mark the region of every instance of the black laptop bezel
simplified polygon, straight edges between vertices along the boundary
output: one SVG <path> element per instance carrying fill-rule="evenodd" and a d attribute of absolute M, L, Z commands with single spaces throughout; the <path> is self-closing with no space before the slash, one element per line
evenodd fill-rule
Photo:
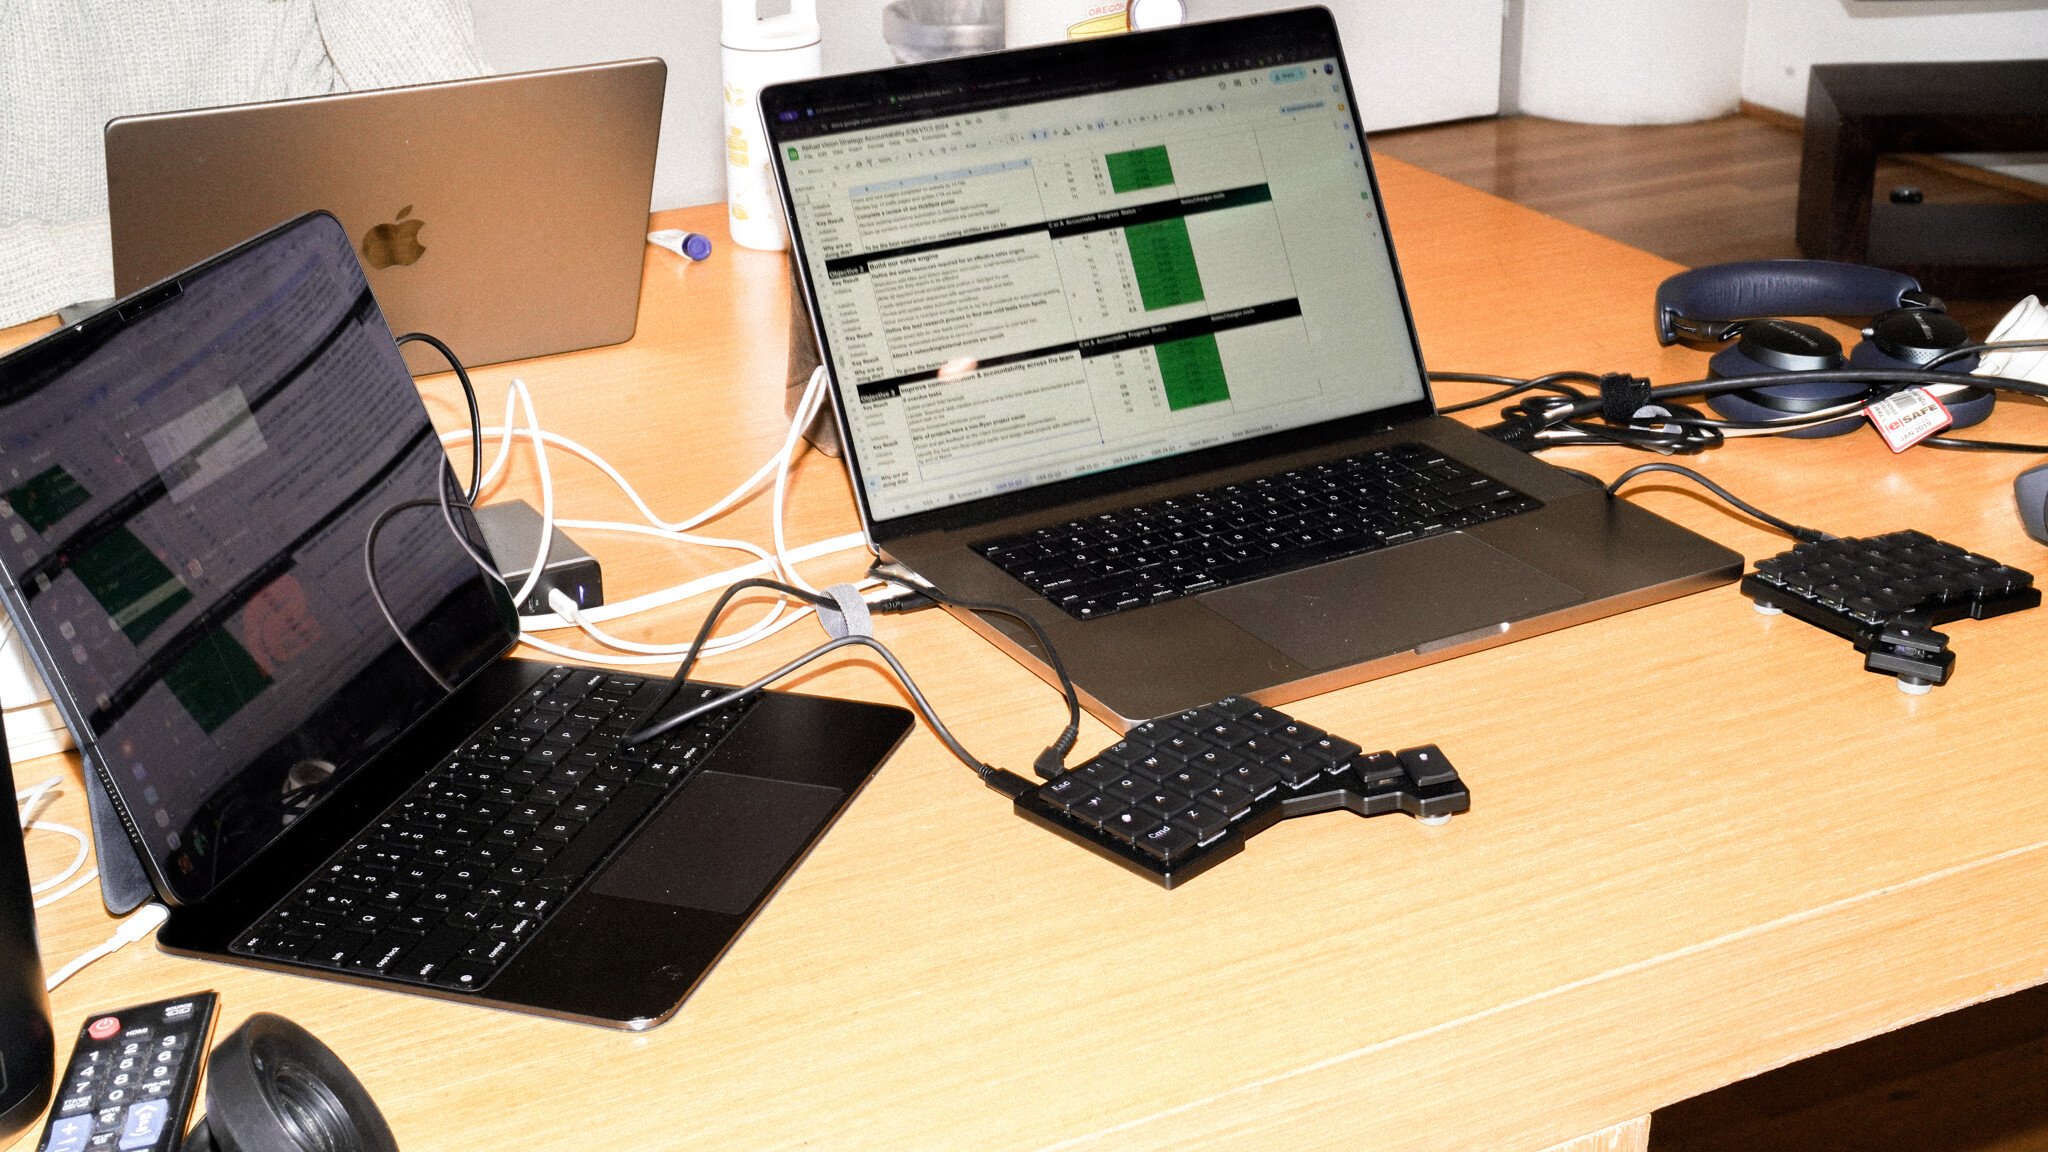
<path fill-rule="evenodd" d="M 818 322 L 823 303 L 812 277 L 784 166 L 787 145 L 803 140 L 804 110 L 832 115 L 894 97 L 896 112 L 834 123 L 832 131 L 960 114 L 976 106 L 960 101 L 963 87 L 986 93 L 986 108 L 1018 104 L 1014 89 L 1036 80 L 1030 100 L 1054 99 L 1112 89 L 1108 74 L 1155 68 L 1164 83 L 1178 66 L 1225 57 L 1283 55 L 1276 63 L 1335 56 L 1350 107 L 1360 107 L 1331 12 L 1315 7 L 1241 18 L 767 86 L 760 93 L 760 107 L 792 246 L 792 266 L 805 295 L 812 330 L 830 383 L 831 400 L 863 525 L 876 545 L 924 533 L 956 531 L 1139 487 L 1354 440 L 1437 414 L 1436 408 L 1369 149 L 1360 147 L 1371 197 L 1423 393 L 1421 399 L 1242 440 L 887 519 L 878 519 L 870 506 L 857 444 L 852 439 L 827 334 Z M 1075 77 L 1054 86 L 1051 76 Z"/>
<path fill-rule="evenodd" d="M 111 801 L 157 899 L 172 908 L 201 906 L 220 895 L 250 870 L 273 861 L 282 846 L 293 839 L 295 827 L 287 827 L 194 899 L 181 896 L 143 836 L 86 718 L 90 714 L 71 693 L 48 642 L 23 604 L 12 576 L 0 570 L 0 596 L 14 619 L 15 631 L 52 696 L 52 701 L 77 743 L 82 762 L 92 768 L 94 785 Z M 22 370 L 30 383 L 53 364 L 68 366 L 122 332 L 133 321 L 182 296 L 185 285 L 283 233 L 323 219 L 347 242 L 342 226 L 330 212 L 316 211 L 298 215 L 184 270 L 148 286 L 71 325 L 56 330 L 0 358 L 0 380 L 12 370 Z M 500 645 L 459 680 L 451 681 L 454 690 L 425 710 L 381 748 L 369 754 L 328 802 L 355 791 L 358 779 L 377 774 L 388 753 L 438 717 L 445 705 L 512 652 L 519 642 L 517 615 L 508 591 L 488 577 L 482 582 L 490 590 L 502 635 Z M 451 500 L 451 513 L 467 521 L 479 539 L 465 501 Z M 455 483 L 451 465 L 443 461 L 443 482 Z M 317 813 L 328 805 L 324 802 L 311 810 Z"/>

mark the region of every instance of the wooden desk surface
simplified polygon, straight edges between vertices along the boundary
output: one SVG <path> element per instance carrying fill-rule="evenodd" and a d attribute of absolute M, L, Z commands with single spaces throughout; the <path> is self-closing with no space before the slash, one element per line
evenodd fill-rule
<path fill-rule="evenodd" d="M 1300 702 L 1290 710 L 1375 748 L 1439 741 L 1472 785 L 1475 809 L 1440 828 L 1336 813 L 1277 825 L 1226 865 L 1168 894 L 1023 822 L 919 730 L 669 1025 L 632 1036 L 126 949 L 53 994 L 63 1044 L 89 1011 L 210 986 L 223 994 L 223 1031 L 258 1009 L 295 1017 L 358 1070 L 406 1148 L 1197 1148 L 1540 1149 L 1787 1061 L 2040 981 L 2048 964 L 2048 712 L 2033 699 L 2048 611 L 1954 626 L 1955 680 L 1917 699 L 1868 672 L 1850 646 L 1787 617 L 1763 618 L 1729 587 Z M 782 433 L 782 260 L 725 243 L 715 207 L 661 217 L 721 237 L 713 259 L 695 267 L 650 249 L 639 336 L 628 344 L 478 372 L 486 398 L 523 375 L 548 427 L 601 449 L 671 518 L 705 505 L 768 455 Z M 1665 262 L 1388 160 L 1384 191 L 1430 365 L 1520 375 L 1570 367 L 1695 379 L 1706 356 L 1654 344 L 1648 314 Z M 1762 508 L 1846 535 L 1915 527 L 2039 571 L 2042 551 L 2020 533 L 2008 486 L 2019 460 L 1918 450 L 1893 458 L 1868 430 L 1832 441 L 1742 441 L 1695 462 Z M 935 611 L 880 623 L 954 730 L 980 756 L 1021 770 L 1061 723 L 1056 692 Z M 726 567 L 723 555 L 596 537 L 614 599 Z M 1788 546 L 1682 485 L 1639 481 L 1636 499 L 1755 558 Z M 797 470 L 790 540 L 809 541 L 854 528 L 847 482 L 837 462 L 812 454 Z M 89 894 L 42 913 L 43 952 L 52 968 L 108 936 L 111 922 Z M 631 509 L 595 472 L 555 455 L 564 512 L 628 518 Z M 899 702 L 903 696 L 870 659 L 852 656 L 802 680 L 803 688 Z M 704 669 L 737 680 L 815 642 L 809 624 Z M 2048 437 L 2040 406 L 2005 402 L 1983 431 L 2004 440 Z M 1580 448 L 1547 457 L 1609 478 L 1644 456 Z M 74 758 L 17 765 L 24 783 L 61 771 L 70 780 L 57 814 L 79 817 Z M 701 600 L 628 628 L 635 637 L 683 638 Z M 729 533 L 766 540 L 765 496 L 722 522 Z M 458 425 L 460 401 L 444 377 L 425 385 L 437 421 Z M 69 850 L 40 836 L 30 844 L 40 874 Z M 858 569 L 845 555 L 807 569 L 819 580 Z M 1099 748 L 1111 734 L 1091 719 L 1080 747 Z M 524 462 L 502 494 L 531 484 Z"/>

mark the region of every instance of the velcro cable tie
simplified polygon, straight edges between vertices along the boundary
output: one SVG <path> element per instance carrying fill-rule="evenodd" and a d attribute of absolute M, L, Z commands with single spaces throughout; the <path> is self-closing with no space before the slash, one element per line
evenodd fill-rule
<path fill-rule="evenodd" d="M 869 606 L 852 583 L 839 583 L 821 590 L 836 602 L 837 608 L 818 607 L 817 612 L 824 630 L 835 640 L 849 635 L 874 636 Z"/>
<path fill-rule="evenodd" d="M 1612 424 L 1622 425 L 1629 424 L 1638 411 L 1650 403 L 1652 386 L 1649 379 L 1622 373 L 1609 373 L 1601 376 L 1599 382 L 1603 419 Z"/>

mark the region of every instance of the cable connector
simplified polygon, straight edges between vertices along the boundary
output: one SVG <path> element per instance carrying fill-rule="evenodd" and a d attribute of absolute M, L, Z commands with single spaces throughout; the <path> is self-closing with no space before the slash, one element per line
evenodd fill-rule
<path fill-rule="evenodd" d="M 876 614 L 904 614 L 937 606 L 937 601 L 925 593 L 917 591 L 911 591 L 870 602 L 869 607 L 870 611 Z"/>
<path fill-rule="evenodd" d="M 1527 453 L 1533 453 L 1547 446 L 1540 441 L 1537 428 L 1527 420 L 1515 419 L 1481 429 L 1482 433 L 1511 448 Z"/>
<path fill-rule="evenodd" d="M 1041 751 L 1034 760 L 1033 768 L 1041 778 L 1050 780 L 1065 769 L 1065 751 L 1057 743 Z"/>
<path fill-rule="evenodd" d="M 1022 797 L 1036 790 L 1037 785 L 1026 778 L 1015 773 L 983 763 L 981 777 L 988 786 L 1014 800 Z"/>
<path fill-rule="evenodd" d="M 121 922 L 110 942 L 117 942 L 115 947 L 122 947 L 140 940 L 147 936 L 168 920 L 169 910 L 164 904 L 151 902 L 146 904 Z"/>
<path fill-rule="evenodd" d="M 52 991 L 91 964 L 147 936 L 168 920 L 169 909 L 162 904 L 152 902 L 145 905 L 122 921 L 113 936 L 101 944 L 90 949 L 50 975 L 46 981 L 46 991 Z"/>

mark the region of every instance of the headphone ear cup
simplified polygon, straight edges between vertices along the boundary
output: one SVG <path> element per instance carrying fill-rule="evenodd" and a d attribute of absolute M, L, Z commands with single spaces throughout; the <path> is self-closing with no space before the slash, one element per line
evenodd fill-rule
<path fill-rule="evenodd" d="M 1839 340 L 1813 325 L 1781 320 L 1760 320 L 1745 324 L 1740 341 L 1716 353 L 1709 363 L 1709 376 L 1720 379 L 1788 372 L 1829 370 L 1846 366 Z M 1708 399 L 1709 407 L 1726 419 L 1746 421 L 1774 420 L 1831 407 L 1863 398 L 1869 390 L 1857 382 L 1819 382 L 1782 384 L 1717 395 Z M 1850 433 L 1865 422 L 1859 413 L 1782 435 L 1795 438 L 1820 438 Z"/>
<path fill-rule="evenodd" d="M 1938 305 L 1893 309 L 1875 316 L 1866 332 L 1866 339 L 1855 348 L 1850 358 L 1851 366 L 1891 370 L 1920 370 L 1941 356 L 1971 342 L 1966 329 Z M 1980 422 L 1991 413 L 1995 396 L 1987 389 L 1969 388 L 1940 397 L 1953 418 L 1949 428 L 1960 429 Z M 1941 365 L 1936 371 L 1966 375 L 1978 367 L 1979 357 L 1973 354 Z"/>

